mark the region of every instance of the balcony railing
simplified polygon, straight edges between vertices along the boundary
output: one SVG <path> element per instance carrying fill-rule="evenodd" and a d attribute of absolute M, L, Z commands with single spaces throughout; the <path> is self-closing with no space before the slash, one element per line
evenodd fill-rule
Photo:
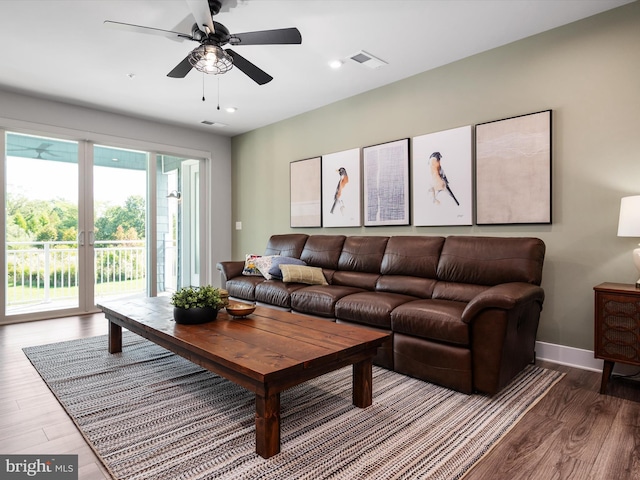
<path fill-rule="evenodd" d="M 34 306 L 57 301 L 72 301 L 78 298 L 79 268 L 77 242 L 8 242 L 6 255 L 7 261 L 7 277 L 6 281 L 7 303 L 7 313 L 14 309 L 27 310 L 29 306 Z M 95 295 L 98 299 L 107 296 L 137 293 L 146 291 L 146 250 L 144 240 L 121 241 L 96 241 L 94 247 Z"/>

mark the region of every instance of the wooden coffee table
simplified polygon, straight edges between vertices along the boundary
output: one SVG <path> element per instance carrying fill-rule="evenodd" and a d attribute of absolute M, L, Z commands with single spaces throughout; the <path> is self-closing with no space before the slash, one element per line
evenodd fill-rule
<path fill-rule="evenodd" d="M 256 453 L 267 459 L 280 451 L 280 393 L 289 388 L 344 366 L 352 365 L 353 404 L 362 409 L 372 404 L 372 360 L 378 348 L 390 335 L 371 330 L 339 324 L 329 321 L 294 314 L 259 306 L 254 313 L 246 318 L 234 319 L 222 310 L 215 321 L 198 325 L 177 325 L 173 319 L 173 309 L 167 297 L 154 297 L 103 302 L 99 305 L 109 322 L 108 351 L 112 353 L 122 352 L 122 327 L 137 334 L 255 393 L 256 397 Z"/>

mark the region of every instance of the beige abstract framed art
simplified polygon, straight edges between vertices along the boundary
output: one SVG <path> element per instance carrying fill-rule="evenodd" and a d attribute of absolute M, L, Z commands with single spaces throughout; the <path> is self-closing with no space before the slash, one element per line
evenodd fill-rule
<path fill-rule="evenodd" d="M 321 164 L 322 158 L 321 156 L 292 162 L 290 164 L 290 227 L 322 227 L 321 192 Z"/>
<path fill-rule="evenodd" d="M 552 220 L 552 185 L 551 181 L 552 137 L 552 110 L 534 113 L 476 125 L 476 221 L 477 225 L 500 224 L 550 224 Z"/>

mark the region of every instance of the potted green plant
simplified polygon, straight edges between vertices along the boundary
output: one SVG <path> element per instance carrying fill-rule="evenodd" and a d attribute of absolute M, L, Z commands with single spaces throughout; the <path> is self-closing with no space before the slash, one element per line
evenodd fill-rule
<path fill-rule="evenodd" d="M 194 324 L 203 323 L 214 320 L 217 316 L 219 309 L 224 307 L 228 301 L 228 293 L 222 289 L 216 288 L 210 285 L 198 286 L 183 287 L 172 294 L 170 302 L 174 307 L 174 319 L 176 323 L 187 324 Z"/>

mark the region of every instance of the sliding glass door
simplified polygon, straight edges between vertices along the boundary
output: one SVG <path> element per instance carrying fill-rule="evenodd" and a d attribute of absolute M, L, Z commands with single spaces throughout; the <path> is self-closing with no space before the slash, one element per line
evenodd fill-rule
<path fill-rule="evenodd" d="M 149 154 L 145 152 L 95 145 L 93 149 L 93 193 L 92 197 L 93 209 L 93 228 L 88 231 L 87 246 L 93 250 L 93 275 L 94 297 L 96 302 L 110 298 L 144 294 L 148 291 L 147 272 L 147 250 L 146 246 L 147 230 L 147 169 Z"/>
<path fill-rule="evenodd" d="M 168 294 L 181 287 L 200 284 L 200 206 L 201 202 L 200 187 L 200 160 L 158 154 L 156 183 L 157 187 L 157 216 L 156 220 L 157 230 L 157 291 L 159 295 Z"/>
<path fill-rule="evenodd" d="M 15 133 L 5 133 L 4 138 L 5 149 L 3 250 L 5 279 L 2 294 L 5 317 L 21 316 L 28 319 L 95 310 L 95 304 L 107 299 L 145 295 L 167 295 L 182 286 L 200 284 L 200 160 L 103 145 Z"/>
<path fill-rule="evenodd" d="M 6 276 L 4 284 L 6 314 L 11 315 L 79 307 L 79 254 L 78 237 L 80 229 L 78 213 L 79 205 L 79 144 L 75 142 L 10 133 L 5 136 L 5 198 L 4 219 L 5 223 L 4 248 Z"/>

